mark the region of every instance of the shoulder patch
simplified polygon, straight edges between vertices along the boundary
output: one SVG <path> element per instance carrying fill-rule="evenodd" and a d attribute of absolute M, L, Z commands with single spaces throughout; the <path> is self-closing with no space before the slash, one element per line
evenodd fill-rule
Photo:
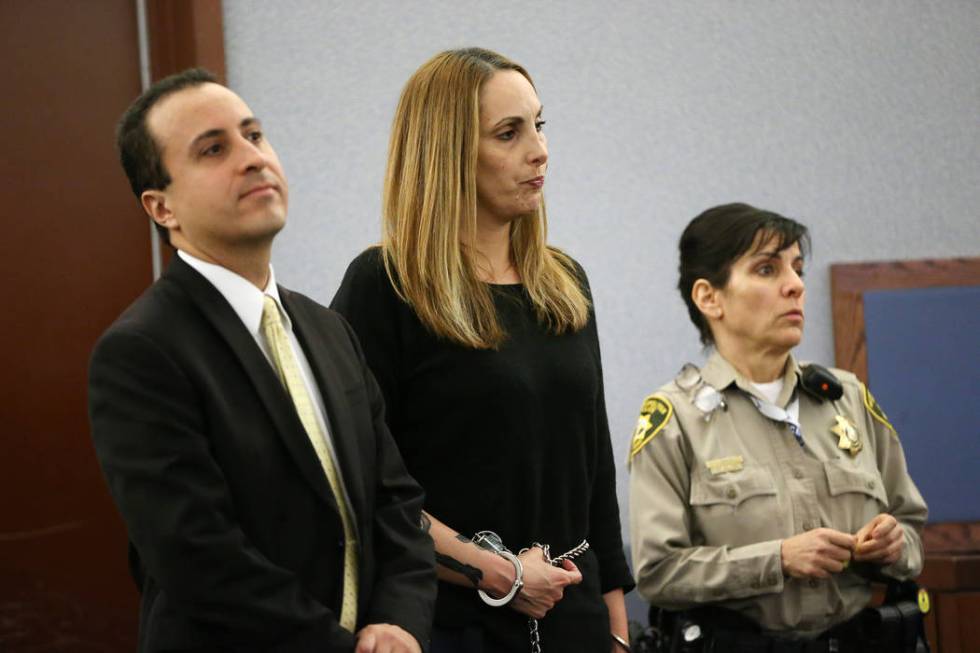
<path fill-rule="evenodd" d="M 892 433 L 897 435 L 895 429 L 889 421 L 883 410 L 874 398 L 867 386 L 862 383 L 861 387 L 865 406 L 869 413 L 877 420 L 886 426 Z"/>
<path fill-rule="evenodd" d="M 645 399 L 632 437 L 629 458 L 631 459 L 650 441 L 663 429 L 673 414 L 673 406 L 667 398 L 659 394 L 654 394 Z"/>

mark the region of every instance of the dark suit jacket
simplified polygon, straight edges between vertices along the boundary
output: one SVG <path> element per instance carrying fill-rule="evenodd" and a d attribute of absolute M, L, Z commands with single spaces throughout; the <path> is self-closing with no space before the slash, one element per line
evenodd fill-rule
<path fill-rule="evenodd" d="M 337 624 L 341 604 L 344 537 L 337 506 L 319 462 L 288 395 L 259 347 L 217 288 L 176 255 L 166 273 L 117 319 L 96 345 L 90 366 L 90 414 L 95 447 L 112 495 L 128 527 L 132 570 L 142 591 L 139 651 L 351 651 L 354 637 Z M 431 538 L 418 527 L 423 493 L 408 473 L 385 425 L 381 395 L 349 326 L 339 315 L 305 297 L 280 287 L 280 296 L 324 398 L 328 427 L 355 517 L 360 557 L 358 626 L 380 622 L 399 624 L 425 645 L 429 633 L 436 586 Z"/>

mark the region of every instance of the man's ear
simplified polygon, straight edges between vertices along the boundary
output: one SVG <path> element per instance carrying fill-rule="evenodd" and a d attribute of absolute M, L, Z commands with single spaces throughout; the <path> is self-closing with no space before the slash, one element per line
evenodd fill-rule
<path fill-rule="evenodd" d="M 720 290 L 716 288 L 706 279 L 700 278 L 693 283 L 691 294 L 692 300 L 700 311 L 706 318 L 717 320 L 723 318 L 723 308 L 720 295 Z"/>
<path fill-rule="evenodd" d="M 142 205 L 145 211 L 154 222 L 166 228 L 171 229 L 177 226 L 177 222 L 173 212 L 169 205 L 169 201 L 164 191 L 153 189 L 143 191 L 140 197 Z"/>

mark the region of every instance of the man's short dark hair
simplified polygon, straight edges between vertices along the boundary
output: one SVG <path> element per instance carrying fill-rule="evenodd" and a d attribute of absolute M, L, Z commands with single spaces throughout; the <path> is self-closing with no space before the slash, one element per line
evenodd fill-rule
<path fill-rule="evenodd" d="M 142 193 L 147 190 L 163 190 L 170 184 L 171 179 L 162 161 L 160 146 L 153 140 L 146 123 L 147 114 L 160 100 L 180 90 L 208 83 L 220 83 L 213 74 L 203 68 L 193 68 L 167 77 L 158 81 L 140 95 L 128 108 L 119 121 L 116 132 L 116 140 L 121 162 L 135 196 L 141 201 Z M 155 224 L 162 239 L 169 244 L 169 233 L 166 228 Z"/>
<path fill-rule="evenodd" d="M 802 255 L 806 256 L 810 248 L 808 229 L 798 222 L 774 212 L 760 209 L 743 203 L 733 203 L 710 208 L 694 218 L 684 230 L 679 243 L 679 272 L 678 289 L 687 307 L 690 318 L 698 329 L 702 345 L 712 344 L 713 338 L 708 322 L 691 297 L 694 283 L 699 279 L 704 278 L 715 288 L 724 288 L 727 284 L 733 263 L 757 244 L 763 244 L 773 238 L 778 240 L 776 248 L 779 252 L 799 242 Z"/>

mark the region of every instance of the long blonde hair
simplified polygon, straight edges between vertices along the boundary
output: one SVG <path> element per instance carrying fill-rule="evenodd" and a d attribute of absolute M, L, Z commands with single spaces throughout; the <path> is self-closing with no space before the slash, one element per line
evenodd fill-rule
<path fill-rule="evenodd" d="M 410 304 L 422 322 L 435 334 L 472 348 L 497 348 L 507 337 L 498 320 L 489 285 L 480 280 L 474 259 L 477 218 L 476 172 L 479 137 L 479 94 L 482 84 L 499 70 L 516 70 L 533 84 L 526 69 L 498 54 L 478 47 L 442 52 L 421 66 L 408 81 L 402 93 L 393 122 L 383 196 L 383 258 L 387 273 L 400 297 Z M 571 258 L 546 244 L 546 214 L 543 201 L 535 213 L 511 223 L 511 247 L 515 265 L 533 306 L 537 320 L 555 334 L 582 329 L 588 320 L 589 303 Z"/>

